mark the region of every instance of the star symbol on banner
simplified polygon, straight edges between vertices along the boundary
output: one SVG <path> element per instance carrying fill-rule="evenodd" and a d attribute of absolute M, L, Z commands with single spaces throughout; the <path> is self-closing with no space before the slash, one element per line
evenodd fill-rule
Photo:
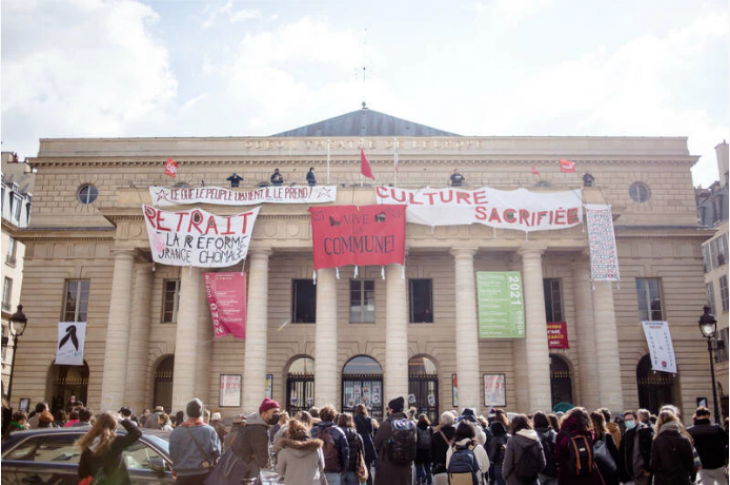
<path fill-rule="evenodd" d="M 325 187 L 321 188 L 317 196 L 317 198 L 326 197 L 330 197 L 331 195 L 331 191 L 329 188 Z"/>
<path fill-rule="evenodd" d="M 166 200 L 168 198 L 168 194 L 163 188 L 158 194 L 156 203 L 159 203 L 161 199 L 162 200 Z"/>

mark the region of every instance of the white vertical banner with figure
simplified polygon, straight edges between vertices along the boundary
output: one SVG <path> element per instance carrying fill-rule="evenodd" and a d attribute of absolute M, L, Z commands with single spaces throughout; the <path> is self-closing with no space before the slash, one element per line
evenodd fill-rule
<path fill-rule="evenodd" d="M 586 212 L 591 268 L 591 277 L 593 281 L 619 281 L 620 277 L 613 221 L 610 205 L 586 204 Z"/>
<path fill-rule="evenodd" d="M 59 322 L 58 331 L 57 353 L 55 363 L 57 365 L 61 365 L 84 366 L 84 351 L 86 327 L 86 322 Z"/>
<path fill-rule="evenodd" d="M 649 349 L 652 366 L 652 370 L 670 373 L 677 373 L 676 361 L 668 322 L 664 321 L 642 321 L 642 324 Z"/>

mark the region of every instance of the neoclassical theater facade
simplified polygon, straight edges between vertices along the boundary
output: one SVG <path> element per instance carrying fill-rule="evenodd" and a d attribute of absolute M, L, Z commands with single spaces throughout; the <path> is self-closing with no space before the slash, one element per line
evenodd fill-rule
<path fill-rule="evenodd" d="M 174 413 L 195 395 L 226 416 L 254 410 L 267 393 L 291 411 L 329 403 L 346 410 L 367 395 L 374 416 L 382 416 L 384 402 L 400 394 L 432 417 L 451 408 L 474 407 L 486 413 L 483 375 L 503 375 L 506 410 L 528 412 L 567 402 L 594 408 L 605 405 L 615 412 L 641 406 L 654 410 L 669 401 L 691 412 L 699 397 L 711 397 L 709 359 L 696 323 L 706 302 L 701 245 L 712 234 L 698 226 L 690 168 L 698 158 L 688 153 L 686 137 L 502 137 L 458 136 L 365 109 L 271 137 L 181 138 L 41 139 L 38 156 L 28 161 L 37 169 L 31 225 L 18 236 L 26 246 L 22 301 L 29 322 L 18 352 L 12 400 L 48 401 L 58 408 L 73 394 L 96 410 L 163 405 Z M 440 227 L 407 224 L 405 266 L 369 267 L 320 270 L 313 283 L 312 232 L 307 204 L 263 205 L 256 222 L 245 267 L 248 280 L 247 339 L 215 338 L 201 274 L 207 271 L 242 271 L 242 264 L 220 270 L 153 265 L 141 205 L 152 203 L 149 186 L 231 187 L 227 180 L 234 172 L 243 178 L 237 191 L 253 190 L 266 184 L 275 167 L 284 175 L 284 187 L 306 185 L 305 173 L 314 166 L 318 184 L 326 184 L 328 147 L 330 184 L 338 186 L 336 205 L 374 205 L 376 186 L 444 188 L 456 167 L 465 176 L 467 188 L 526 189 L 542 193 L 581 188 L 586 171 L 596 179 L 592 187 L 583 188 L 583 203 L 611 204 L 621 270 L 621 282 L 591 282 L 586 227 L 529 233 L 472 225 Z M 519 271 L 523 279 L 527 336 L 519 339 L 478 339 L 475 279 L 476 271 Z M 641 320 L 669 321 L 678 373 L 652 372 Z M 84 366 L 59 366 L 54 363 L 60 321 L 87 321 Z M 549 350 L 545 344 L 548 322 L 567 322 L 569 350 Z M 360 146 L 362 139 L 376 179 L 360 184 Z M 203 204 L 202 209 L 218 214 L 236 214 L 242 208 Z M 180 163 L 174 180 L 163 173 L 168 157 Z M 233 400 L 221 398 L 221 378 L 234 385 Z M 576 173 L 561 173 L 558 159 L 576 162 Z M 399 167 L 394 181 L 394 146 L 397 142 Z"/>

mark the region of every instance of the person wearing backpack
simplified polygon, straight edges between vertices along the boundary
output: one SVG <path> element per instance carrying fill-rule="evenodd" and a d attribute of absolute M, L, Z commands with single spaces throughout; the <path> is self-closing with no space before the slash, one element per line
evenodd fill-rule
<path fill-rule="evenodd" d="M 355 409 L 355 413 L 354 422 L 358 433 L 361 437 L 363 441 L 365 453 L 365 461 L 368 474 L 367 485 L 373 485 L 372 466 L 376 459 L 376 453 L 373 442 L 373 420 L 368 414 L 367 407 L 363 404 L 358 404 Z"/>
<path fill-rule="evenodd" d="M 542 445 L 546 463 L 545 467 L 539 472 L 538 479 L 541 485 L 557 485 L 557 466 L 555 454 L 555 444 L 557 433 L 551 427 L 550 423 L 546 414 L 538 410 L 533 417 L 533 425 Z"/>
<path fill-rule="evenodd" d="M 512 436 L 507 445 L 502 470 L 505 481 L 509 485 L 539 485 L 538 476 L 546 464 L 543 448 L 538 435 L 532 427 L 527 416 L 522 413 L 512 418 L 511 429 Z"/>
<path fill-rule="evenodd" d="M 320 409 L 319 414 L 321 421 L 314 426 L 311 431 L 312 438 L 323 440 L 324 468 L 325 476 L 329 485 L 341 485 L 341 474 L 347 468 L 349 461 L 349 444 L 346 436 L 343 430 L 334 424 L 337 414 L 335 408 L 331 405 L 326 405 Z"/>
<path fill-rule="evenodd" d="M 561 421 L 561 428 L 556 440 L 555 449 L 558 468 L 558 485 L 602 485 L 603 481 L 593 459 L 593 433 L 589 416 L 584 408 L 577 407 L 570 410 Z"/>
<path fill-rule="evenodd" d="M 473 425 L 463 421 L 458 424 L 454 438 L 453 444 L 448 448 L 446 459 L 446 465 L 449 485 L 481 485 L 483 482 L 482 477 L 489 469 L 489 459 L 485 450 L 479 443 Z"/>
<path fill-rule="evenodd" d="M 489 459 L 492 464 L 490 474 L 493 478 L 496 485 L 506 485 L 503 475 L 503 463 L 507 445 L 511 437 L 508 431 L 509 428 L 506 416 L 502 410 L 497 410 L 494 420 L 490 426 L 490 430 L 492 434 L 492 439 L 487 450 Z"/>
<path fill-rule="evenodd" d="M 430 428 L 430 422 L 426 414 L 421 413 L 418 417 L 416 426 L 417 436 L 417 449 L 415 461 L 416 475 L 416 485 L 431 484 L 431 456 L 432 431 Z"/>
<path fill-rule="evenodd" d="M 618 458 L 618 450 L 616 446 L 612 435 L 607 428 L 604 414 L 600 410 L 591 412 L 590 416 L 595 437 L 593 446 L 594 454 L 594 459 L 604 481 L 605 485 L 619 485 L 619 476 L 617 464 Z"/>
<path fill-rule="evenodd" d="M 446 472 L 446 458 L 448 450 L 453 442 L 456 431 L 454 424 L 455 419 L 452 413 L 448 412 L 441 413 L 438 430 L 434 429 L 431 442 L 431 451 L 432 473 L 433 485 L 448 485 L 448 478 Z"/>
<path fill-rule="evenodd" d="M 399 397 L 390 401 L 387 408 L 388 417 L 380 425 L 373 444 L 378 454 L 375 478 L 375 485 L 412 485 L 412 466 L 416 455 L 417 445 L 417 435 L 415 423 L 409 421 L 403 411 L 405 402 L 404 397 Z"/>

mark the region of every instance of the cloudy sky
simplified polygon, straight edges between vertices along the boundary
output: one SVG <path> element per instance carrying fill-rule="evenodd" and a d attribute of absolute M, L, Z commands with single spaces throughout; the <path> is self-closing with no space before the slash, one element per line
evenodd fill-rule
<path fill-rule="evenodd" d="M 690 153 L 703 156 L 694 171 L 695 184 L 706 186 L 718 177 L 713 146 L 729 138 L 730 22 L 726 0 L 486 0 L 481 2 L 405 0 L 331 1 L 201 1 L 1 0 L 2 149 L 30 157 L 37 155 L 39 137 L 205 136 L 265 136 L 359 109 L 363 96 L 371 109 L 464 135 L 577 135 L 688 136 Z M 363 65 L 368 75 L 362 82 Z"/>

